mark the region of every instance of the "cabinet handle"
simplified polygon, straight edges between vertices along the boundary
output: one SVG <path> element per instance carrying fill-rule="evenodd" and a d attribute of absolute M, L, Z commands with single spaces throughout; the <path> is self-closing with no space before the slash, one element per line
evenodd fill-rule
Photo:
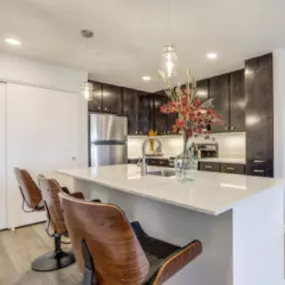
<path fill-rule="evenodd" d="M 165 163 L 163 161 L 159 161 L 159 164 L 162 165 Z"/>
<path fill-rule="evenodd" d="M 255 160 L 252 162 L 257 163 L 264 163 L 266 161 L 262 160 Z"/>
<path fill-rule="evenodd" d="M 232 125 L 231 130 L 234 130 L 236 128 L 233 126 Z"/>
<path fill-rule="evenodd" d="M 264 170 L 256 169 L 254 169 L 253 172 L 256 173 L 264 173 Z"/>
<path fill-rule="evenodd" d="M 228 130 L 228 127 L 225 127 L 225 130 Z"/>
<path fill-rule="evenodd" d="M 205 165 L 205 169 L 212 169 L 214 167 L 211 165 Z"/>
<path fill-rule="evenodd" d="M 226 167 L 226 170 L 233 171 L 236 169 L 233 167 Z"/>
<path fill-rule="evenodd" d="M 134 132 L 137 134 L 138 134 L 138 131 Z"/>
<path fill-rule="evenodd" d="M 140 134 L 142 134 L 142 131 L 140 131 Z"/>
<path fill-rule="evenodd" d="M 100 106 L 99 108 L 98 106 L 98 110 L 101 110 Z"/>
<path fill-rule="evenodd" d="M 106 111 L 107 111 L 107 108 L 103 109 Z"/>

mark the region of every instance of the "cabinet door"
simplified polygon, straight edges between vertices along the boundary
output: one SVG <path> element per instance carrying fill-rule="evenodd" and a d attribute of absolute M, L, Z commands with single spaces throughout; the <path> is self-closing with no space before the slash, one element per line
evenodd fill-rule
<path fill-rule="evenodd" d="M 9 212 L 9 227 L 16 227 L 46 220 L 46 213 L 24 213 L 21 208 L 22 202 L 22 198 L 14 175 L 13 168 L 18 167 L 26 169 L 30 172 L 33 178 L 37 181 L 37 177 L 41 173 L 50 177 L 53 171 L 66 168 L 83 167 L 87 167 L 87 102 L 83 97 L 77 94 L 59 91 L 49 90 L 9 83 L 7 86 L 7 180 Z"/>
<path fill-rule="evenodd" d="M 263 56 L 245 61 L 245 87 L 246 109 L 246 151 L 247 161 L 267 161 L 271 169 L 273 165 L 273 89 L 272 54 Z M 271 177 L 273 174 L 273 170 L 270 174 Z"/>
<path fill-rule="evenodd" d="M 7 228 L 8 225 L 7 220 L 7 206 L 6 199 L 7 195 L 6 182 L 6 136 L 5 132 L 6 124 L 6 84 L 1 82 L 0 83 L 0 230 Z"/>
<path fill-rule="evenodd" d="M 223 116 L 222 117 L 222 118 L 225 123 L 222 125 L 216 125 L 212 126 L 212 132 L 216 133 L 221 132 L 225 132 L 229 131 L 229 96 L 230 92 L 229 83 L 229 76 L 230 75 L 226 74 L 220 76 L 214 77 L 210 79 L 210 98 L 211 98 L 215 99 L 213 100 L 214 110 Z"/>
<path fill-rule="evenodd" d="M 102 85 L 101 83 L 93 82 L 91 80 L 91 82 L 93 85 L 93 96 L 91 101 L 88 101 L 88 110 L 91 112 L 102 112 Z"/>
<path fill-rule="evenodd" d="M 150 129 L 153 129 L 153 106 L 151 98 L 151 96 L 144 92 L 140 92 L 139 90 L 139 134 L 142 135 L 147 135 Z"/>
<path fill-rule="evenodd" d="M 169 116 L 168 114 L 164 114 L 160 111 L 160 107 L 165 104 L 169 101 L 167 97 L 162 95 L 153 95 L 152 97 L 153 101 L 154 113 L 154 128 L 158 133 L 158 135 L 165 135 L 169 133 L 170 132 L 169 127 Z"/>
<path fill-rule="evenodd" d="M 139 134 L 138 118 L 139 102 L 138 91 L 131 89 L 124 88 L 123 91 L 123 99 L 124 105 L 123 103 L 124 114 L 128 119 L 128 134 L 131 135 L 135 135 Z"/>
<path fill-rule="evenodd" d="M 216 172 L 220 172 L 220 165 L 219 163 L 209 162 L 204 162 L 200 161 L 199 164 L 199 170 L 204 171 Z"/>
<path fill-rule="evenodd" d="M 196 97 L 200 100 L 201 104 L 207 100 L 209 99 L 209 81 L 210 80 L 207 79 L 203 80 L 197 81 L 197 86 Z"/>
<path fill-rule="evenodd" d="M 122 88 L 115 86 L 106 84 L 102 84 L 102 100 L 103 112 L 115 114 L 120 115 L 122 115 Z"/>
<path fill-rule="evenodd" d="M 230 130 L 234 132 L 245 131 L 245 104 L 244 83 L 244 70 L 239 70 L 241 71 L 237 71 L 230 74 Z"/>
<path fill-rule="evenodd" d="M 222 163 L 221 166 L 221 172 L 226 173 L 241 174 L 245 174 L 245 165 L 241 164 L 224 163 Z"/>

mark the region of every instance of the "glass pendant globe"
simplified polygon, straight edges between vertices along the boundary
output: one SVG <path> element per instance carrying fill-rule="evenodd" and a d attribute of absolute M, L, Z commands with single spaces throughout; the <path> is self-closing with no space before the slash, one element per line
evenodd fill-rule
<path fill-rule="evenodd" d="M 84 82 L 82 85 L 83 95 L 86 100 L 91 101 L 93 98 L 93 84 L 88 82 Z"/>
<path fill-rule="evenodd" d="M 178 59 L 176 51 L 173 45 L 168 45 L 163 48 L 162 55 L 162 70 L 166 75 L 169 79 L 170 78 L 177 75 L 177 67 Z"/>

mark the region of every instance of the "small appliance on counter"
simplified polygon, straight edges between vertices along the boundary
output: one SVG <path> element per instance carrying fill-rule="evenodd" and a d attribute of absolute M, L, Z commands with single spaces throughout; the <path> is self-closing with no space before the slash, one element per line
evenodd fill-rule
<path fill-rule="evenodd" d="M 89 117 L 90 137 L 89 151 L 90 163 L 92 167 L 96 166 L 105 165 L 126 164 L 128 162 L 127 153 L 127 118 L 119 116 L 107 114 L 90 113 Z"/>
<path fill-rule="evenodd" d="M 218 156 L 218 144 L 216 143 L 211 143 L 207 144 L 195 144 L 195 145 L 197 149 L 197 154 L 198 158 L 217 158 Z"/>

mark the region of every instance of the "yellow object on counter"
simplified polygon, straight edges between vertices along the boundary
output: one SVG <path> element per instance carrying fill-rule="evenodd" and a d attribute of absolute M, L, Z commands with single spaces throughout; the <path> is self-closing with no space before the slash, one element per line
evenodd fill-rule
<path fill-rule="evenodd" d="M 154 145 L 155 141 L 154 140 L 150 140 L 150 151 L 151 153 L 155 152 Z M 153 136 L 157 136 L 157 131 L 155 131 L 151 129 L 148 133 L 148 136 L 153 137 Z"/>

